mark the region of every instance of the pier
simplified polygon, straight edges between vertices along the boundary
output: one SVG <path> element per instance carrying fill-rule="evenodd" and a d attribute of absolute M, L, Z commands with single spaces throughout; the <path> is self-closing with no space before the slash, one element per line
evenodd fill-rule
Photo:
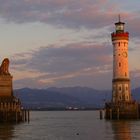
<path fill-rule="evenodd" d="M 139 108 L 139 104 L 136 102 L 128 102 L 120 103 L 122 102 L 114 103 L 109 102 L 111 103 L 106 103 L 105 108 L 105 119 L 111 119 L 109 120 L 116 119 L 116 120 L 123 119 L 140 119 L 139 113 L 140 115 Z"/>

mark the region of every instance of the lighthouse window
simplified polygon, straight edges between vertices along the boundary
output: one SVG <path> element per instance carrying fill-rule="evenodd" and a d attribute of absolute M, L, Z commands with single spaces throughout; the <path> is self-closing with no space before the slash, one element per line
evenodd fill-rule
<path fill-rule="evenodd" d="M 128 90 L 128 87 L 126 87 L 126 90 Z"/>
<path fill-rule="evenodd" d="M 120 42 L 119 41 L 118 46 L 120 46 Z"/>
<path fill-rule="evenodd" d="M 119 61 L 119 67 L 121 67 L 121 63 Z"/>
<path fill-rule="evenodd" d="M 120 92 L 121 91 L 121 87 L 119 87 Z"/>
<path fill-rule="evenodd" d="M 127 73 L 125 71 L 125 76 L 127 76 Z"/>

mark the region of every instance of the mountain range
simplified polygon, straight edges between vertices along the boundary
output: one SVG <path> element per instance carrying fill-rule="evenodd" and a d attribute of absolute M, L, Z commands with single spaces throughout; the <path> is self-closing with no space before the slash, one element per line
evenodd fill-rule
<path fill-rule="evenodd" d="M 100 108 L 104 106 L 104 103 L 111 100 L 111 90 L 97 90 L 92 88 L 84 87 L 66 87 L 62 88 L 50 87 L 51 88 L 41 89 L 36 89 L 26 88 L 18 89 L 14 90 L 14 92 L 15 96 L 19 98 L 21 100 L 23 107 L 28 108 L 37 109 L 60 108 L 95 108 Z M 140 87 L 132 90 L 132 96 L 134 100 L 140 101 Z"/>

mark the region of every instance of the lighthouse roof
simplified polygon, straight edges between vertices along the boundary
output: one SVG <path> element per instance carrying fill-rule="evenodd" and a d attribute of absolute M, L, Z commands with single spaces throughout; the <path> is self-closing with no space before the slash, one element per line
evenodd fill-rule
<path fill-rule="evenodd" d="M 122 22 L 121 23 L 121 19 L 120 15 L 118 15 L 118 19 L 119 21 L 114 24 L 117 25 L 122 25 L 123 24 L 124 25 L 126 23 Z"/>
<path fill-rule="evenodd" d="M 122 25 L 123 24 L 124 26 L 125 23 L 120 21 L 118 22 L 116 22 L 115 25 Z"/>

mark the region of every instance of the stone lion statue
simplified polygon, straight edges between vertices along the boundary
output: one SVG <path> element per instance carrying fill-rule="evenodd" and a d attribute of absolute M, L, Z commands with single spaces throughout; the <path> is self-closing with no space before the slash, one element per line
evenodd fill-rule
<path fill-rule="evenodd" d="M 2 61 L 2 63 L 0 67 L 0 74 L 7 75 L 11 74 L 9 72 L 9 60 L 10 59 L 6 58 Z"/>

